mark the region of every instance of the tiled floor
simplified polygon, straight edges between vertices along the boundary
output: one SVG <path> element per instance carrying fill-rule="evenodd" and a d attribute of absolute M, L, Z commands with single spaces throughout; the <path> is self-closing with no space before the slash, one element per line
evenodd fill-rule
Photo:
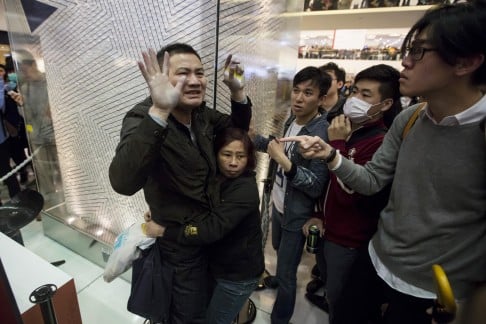
<path fill-rule="evenodd" d="M 74 278 L 75 282 L 82 319 L 84 324 L 108 324 L 143 323 L 144 319 L 130 313 L 126 309 L 126 304 L 129 296 L 130 284 L 122 279 L 116 279 L 110 283 L 105 283 L 102 277 L 103 269 L 102 268 L 53 240 L 43 235 L 42 221 L 33 221 L 21 230 L 26 247 L 44 259 L 50 262 L 62 260 L 67 261 L 58 267 Z M 310 279 L 310 270 L 314 264 L 314 256 L 304 251 L 301 264 L 298 269 L 298 284 L 297 297 L 294 315 L 290 322 L 294 324 L 328 324 L 328 315 L 305 300 L 305 286 Z M 257 308 L 257 315 L 254 324 L 263 324 L 270 323 L 270 315 L 275 297 L 275 290 L 266 289 L 254 292 L 251 298 Z M 276 255 L 271 245 L 271 238 L 269 235 L 265 251 L 266 268 L 271 274 L 275 274 L 276 262 Z M 9 200 L 6 187 L 0 184 L 0 197 L 5 202 Z M 30 188 L 35 189 L 35 182 L 31 182 Z"/>
<path fill-rule="evenodd" d="M 22 229 L 22 233 L 26 247 L 46 260 L 50 262 L 61 260 L 67 261 L 58 267 L 74 278 L 83 322 L 87 324 L 110 324 L 133 323 L 143 323 L 143 319 L 128 312 L 126 306 L 130 287 L 129 283 L 122 279 L 116 279 L 110 283 L 104 282 L 102 276 L 103 269 L 47 237 L 43 235 L 42 222 L 34 221 Z M 306 284 L 310 277 L 310 269 L 313 264 L 314 256 L 304 252 L 303 259 L 298 271 L 298 285 L 297 300 L 294 315 L 291 321 L 294 324 L 328 324 L 327 314 L 308 303 L 304 296 Z M 258 324 L 270 323 L 270 314 L 275 296 L 275 291 L 267 289 L 253 293 L 251 298 L 258 308 L 256 319 L 253 323 Z M 266 268 L 270 273 L 274 274 L 276 257 L 269 240 L 266 249 Z"/>

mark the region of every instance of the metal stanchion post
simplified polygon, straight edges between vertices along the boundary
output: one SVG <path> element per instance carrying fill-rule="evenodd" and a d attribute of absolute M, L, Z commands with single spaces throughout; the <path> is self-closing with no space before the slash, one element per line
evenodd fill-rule
<path fill-rule="evenodd" d="M 41 286 L 34 290 L 31 294 L 29 298 L 30 301 L 35 304 L 39 304 L 40 306 L 44 322 L 44 324 L 57 324 L 57 320 L 55 314 L 52 302 L 52 298 L 57 290 L 57 286 L 53 284 L 47 284 L 42 286 Z"/>

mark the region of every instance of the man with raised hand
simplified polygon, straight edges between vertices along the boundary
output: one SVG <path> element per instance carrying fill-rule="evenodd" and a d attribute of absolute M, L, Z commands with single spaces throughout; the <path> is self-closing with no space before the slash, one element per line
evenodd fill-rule
<path fill-rule="evenodd" d="M 147 52 L 142 52 L 143 62 L 137 63 L 149 87 L 150 96 L 127 113 L 123 121 L 119 143 L 109 171 L 112 186 L 119 194 L 132 195 L 142 188 L 154 222 L 164 226 L 179 225 L 198 220 L 196 215 L 203 215 L 219 201 L 215 176 L 217 167 L 213 151 L 214 134 L 221 129 L 231 126 L 248 130 L 251 114 L 251 103 L 244 91 L 243 69 L 229 55 L 225 65 L 225 83 L 231 91 L 231 116 L 207 107 L 204 101 L 207 81 L 199 54 L 188 44 L 176 43 L 162 48 L 157 54 L 151 49 Z M 163 266 L 172 269 L 170 278 L 163 278 L 171 289 L 171 304 L 167 306 L 169 311 L 165 319 L 168 323 L 203 323 L 207 304 L 207 256 L 202 246 L 187 246 L 164 240 L 157 240 L 161 251 Z"/>

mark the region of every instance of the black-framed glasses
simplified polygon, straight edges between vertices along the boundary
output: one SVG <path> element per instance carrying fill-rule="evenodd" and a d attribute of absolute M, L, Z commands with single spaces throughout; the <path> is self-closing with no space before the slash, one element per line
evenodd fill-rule
<path fill-rule="evenodd" d="M 414 46 L 410 47 L 406 47 L 402 54 L 402 58 L 409 57 L 414 61 L 420 61 L 423 57 L 426 52 L 431 51 L 435 51 L 438 49 L 434 48 L 427 48 L 420 46 Z"/>

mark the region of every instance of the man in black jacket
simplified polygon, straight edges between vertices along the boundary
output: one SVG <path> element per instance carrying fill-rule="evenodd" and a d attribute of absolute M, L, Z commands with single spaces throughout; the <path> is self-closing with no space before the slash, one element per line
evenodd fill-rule
<path fill-rule="evenodd" d="M 138 65 L 150 89 L 150 96 L 127 113 L 123 121 L 120 141 L 109 171 L 111 184 L 116 192 L 129 196 L 143 189 L 154 222 L 164 226 L 177 225 L 199 220 L 197 216 L 209 211 L 217 201 L 216 163 L 213 151 L 213 135 L 222 128 L 233 126 L 248 130 L 251 114 L 251 102 L 244 92 L 243 72 L 238 62 L 232 61 L 230 55 L 226 61 L 224 81 L 231 91 L 231 116 L 207 107 L 204 100 L 207 81 L 200 57 L 190 45 L 176 43 L 161 49 L 157 54 L 151 49 L 147 52 L 142 52 L 143 60 Z M 206 255 L 202 247 L 182 245 L 158 239 L 164 267 L 173 269 L 171 278 L 164 278 L 172 288 L 170 310 L 165 320 L 169 323 L 203 323 L 207 301 Z"/>

